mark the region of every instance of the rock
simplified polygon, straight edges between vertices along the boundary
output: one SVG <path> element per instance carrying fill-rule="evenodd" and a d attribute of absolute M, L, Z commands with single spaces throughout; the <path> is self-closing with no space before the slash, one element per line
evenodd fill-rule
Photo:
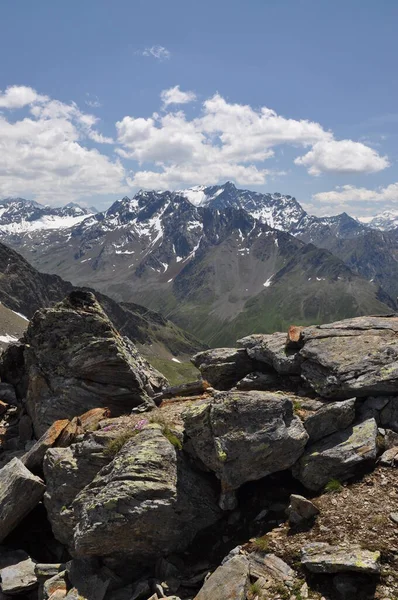
<path fill-rule="evenodd" d="M 130 596 L 128 600 L 140 600 L 144 598 L 148 598 L 151 592 L 151 588 L 147 579 L 143 579 L 135 583 L 133 586 L 132 594 Z"/>
<path fill-rule="evenodd" d="M 371 575 L 376 575 L 380 573 L 380 551 L 373 552 L 363 549 L 359 546 L 351 545 L 347 547 L 341 546 L 334 546 L 321 542 L 314 542 L 307 545 L 301 549 L 301 563 L 310 571 L 314 573 L 332 573 L 349 572 L 351 571 Z"/>
<path fill-rule="evenodd" d="M 282 582 L 286 584 L 293 584 L 296 576 L 294 570 L 275 554 L 262 554 L 255 552 L 248 555 L 248 558 L 250 566 L 250 574 L 255 577 L 260 578 L 260 577 L 271 578 L 278 582 Z"/>
<path fill-rule="evenodd" d="M 51 598 L 57 591 L 58 595 L 61 591 L 66 597 L 68 588 L 67 581 L 67 575 L 65 570 L 56 573 L 51 577 L 45 580 L 43 587 L 43 592 L 44 600 Z"/>
<path fill-rule="evenodd" d="M 289 468 L 296 462 L 303 452 L 308 436 L 299 418 L 294 415 L 292 397 L 288 395 L 254 391 L 222 392 L 208 401 L 204 401 L 186 410 L 183 414 L 186 434 L 195 454 L 207 468 L 213 471 L 221 481 L 223 490 L 235 490 L 245 482 L 260 479 L 271 473 Z"/>
<path fill-rule="evenodd" d="M 332 479 L 345 480 L 355 475 L 359 468 L 368 462 L 376 460 L 377 450 L 376 440 L 378 432 L 377 425 L 374 419 L 367 420 L 331 435 L 309 446 L 303 455 L 293 468 L 293 475 L 310 490 L 317 491 L 321 489 Z"/>
<path fill-rule="evenodd" d="M 9 405 L 18 406 L 19 404 L 16 395 L 14 386 L 8 383 L 4 382 L 0 382 L 0 400 L 5 403 Z"/>
<path fill-rule="evenodd" d="M 398 433 L 398 396 L 390 398 L 388 403 L 386 405 L 380 412 L 380 424 L 384 427 Z"/>
<path fill-rule="evenodd" d="M 61 563 L 35 563 L 35 574 L 38 580 L 42 582 L 53 577 L 59 573 L 65 570 L 65 565 Z"/>
<path fill-rule="evenodd" d="M 28 414 L 24 414 L 21 418 L 18 425 L 19 429 L 19 439 L 23 442 L 25 442 L 31 440 L 33 436 L 33 432 L 32 421 Z"/>
<path fill-rule="evenodd" d="M 397 524 L 398 526 L 398 513 L 390 513 L 389 517 L 393 523 Z"/>
<path fill-rule="evenodd" d="M 355 574 L 340 574 L 333 577 L 333 584 L 335 588 L 338 592 L 342 600 L 351 600 L 354 598 L 358 597 L 358 592 L 364 592 L 364 588 L 366 584 L 363 577 L 359 577 Z"/>
<path fill-rule="evenodd" d="M 184 550 L 200 530 L 214 523 L 220 516 L 212 486 L 202 474 L 192 470 L 182 452 L 178 451 L 163 434 L 159 425 L 149 425 L 140 431 L 126 443 L 109 464 L 100 471 L 92 482 L 78 494 L 72 505 L 75 523 L 72 552 L 78 557 L 123 555 L 133 561 L 147 562 L 164 555 Z"/>
<path fill-rule="evenodd" d="M 39 502 L 44 494 L 45 488 L 44 482 L 40 478 L 33 475 L 23 464 L 18 458 L 14 458 L 5 466 L 0 471 L 0 542 L 6 538 L 6 537 L 19 523 Z"/>
<path fill-rule="evenodd" d="M 35 564 L 27 554 L 21 550 L 9 552 L 4 552 L 0 554 L 0 567 L 1 589 L 3 593 L 13 595 L 27 592 L 33 589 L 39 584 L 35 572 Z"/>
<path fill-rule="evenodd" d="M 103 577 L 100 571 L 100 566 L 98 560 L 78 560 L 74 559 L 67 564 L 67 573 L 70 584 L 79 591 L 79 596 L 87 597 L 87 599 L 103 600 L 110 584 L 110 579 Z"/>
<path fill-rule="evenodd" d="M 21 461 L 28 469 L 32 470 L 41 469 L 46 451 L 54 445 L 57 441 L 65 428 L 70 422 L 66 419 L 55 422 L 30 449 L 25 455 L 21 457 Z"/>
<path fill-rule="evenodd" d="M 311 415 L 304 419 L 304 426 L 309 436 L 309 442 L 315 442 L 335 432 L 346 428 L 351 425 L 355 417 L 355 405 L 356 399 L 352 398 L 344 401 L 334 402 L 325 402 L 321 408 Z"/>
<path fill-rule="evenodd" d="M 26 344 L 24 352 L 25 368 L 27 375 L 27 395 L 26 408 L 33 421 L 35 433 L 39 438 L 56 420 L 63 419 L 69 420 L 87 410 L 100 407 L 108 407 L 113 416 L 128 412 L 134 407 L 140 405 L 153 405 L 149 398 L 168 382 L 141 357 L 133 343 L 118 333 L 92 294 L 88 292 L 80 292 L 86 296 L 87 302 L 77 303 L 70 297 L 53 307 L 37 311 L 31 321 L 25 335 Z"/>
<path fill-rule="evenodd" d="M 393 431 L 389 429 L 386 429 L 384 440 L 385 449 L 387 450 L 394 447 L 394 446 L 398 446 L 398 433 Z"/>
<path fill-rule="evenodd" d="M 396 335 L 398 331 L 398 317 L 394 316 L 387 317 L 359 317 L 325 325 L 305 328 L 300 335 L 304 345 L 300 352 L 303 361 L 301 367 L 301 374 L 318 394 L 325 397 L 348 398 L 352 396 L 361 397 L 365 396 L 393 394 L 398 391 L 398 341 Z"/>
<path fill-rule="evenodd" d="M 238 382 L 236 387 L 241 390 L 264 390 L 275 389 L 281 385 L 280 377 L 275 373 L 267 373 L 256 372 L 250 373 L 248 375 Z"/>
<path fill-rule="evenodd" d="M 248 356 L 252 359 L 270 366 L 274 368 L 276 372 L 283 375 L 300 374 L 300 366 L 302 358 L 296 349 L 287 349 L 286 344 L 287 338 L 286 333 L 276 333 L 256 337 L 256 344 L 253 344 L 253 336 L 248 336 L 248 338 L 243 338 L 237 342 L 240 347 L 246 348 Z"/>
<path fill-rule="evenodd" d="M 226 390 L 231 388 L 241 379 L 254 370 L 252 361 L 248 356 L 245 349 L 217 348 L 198 353 L 191 359 L 193 364 L 198 368 L 202 376 L 210 385 L 219 390 Z"/>
<path fill-rule="evenodd" d="M 246 557 L 240 555 L 232 558 L 223 565 L 217 568 L 212 574 L 195 597 L 194 600 L 246 600 L 246 596 L 249 586 L 249 562 Z"/>
<path fill-rule="evenodd" d="M 288 516 L 289 522 L 293 525 L 299 525 L 309 521 L 319 514 L 319 510 L 311 501 L 300 495 L 292 494 L 290 497 L 290 505 L 286 511 Z"/>
<path fill-rule="evenodd" d="M 52 529 L 57 540 L 66 545 L 70 545 L 73 539 L 74 515 L 71 505 L 80 491 L 93 480 L 99 471 L 112 460 L 112 456 L 105 453 L 106 446 L 116 433 L 101 431 L 95 431 L 82 441 L 65 448 L 52 448 L 47 451 L 43 465 L 44 474 L 47 486 L 44 502 Z"/>
<path fill-rule="evenodd" d="M 385 451 L 382 455 L 379 460 L 379 464 L 383 466 L 387 466 L 393 467 L 398 465 L 398 446 L 389 449 Z"/>

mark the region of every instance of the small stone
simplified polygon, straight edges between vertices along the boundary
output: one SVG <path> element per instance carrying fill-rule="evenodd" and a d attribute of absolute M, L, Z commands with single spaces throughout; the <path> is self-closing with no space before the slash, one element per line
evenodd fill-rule
<path fill-rule="evenodd" d="M 319 509 L 309 500 L 302 496 L 293 494 L 290 497 L 290 504 L 286 511 L 290 523 L 294 525 L 298 525 L 304 522 L 309 521 L 319 514 Z"/>
<path fill-rule="evenodd" d="M 13 595 L 27 592 L 33 589 L 39 584 L 35 572 L 35 564 L 27 554 L 23 551 L 18 550 L 0 555 L 0 567 L 1 588 L 3 593 Z"/>
<path fill-rule="evenodd" d="M 398 513 L 390 513 L 389 517 L 394 523 L 398 525 Z"/>

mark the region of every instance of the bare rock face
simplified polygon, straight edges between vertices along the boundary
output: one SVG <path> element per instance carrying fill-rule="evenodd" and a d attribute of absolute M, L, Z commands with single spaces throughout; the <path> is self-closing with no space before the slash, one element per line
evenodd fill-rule
<path fill-rule="evenodd" d="M 254 364 L 244 349 L 224 348 L 216 348 L 198 353 L 192 359 L 193 364 L 198 368 L 201 373 L 202 377 L 218 390 L 226 390 L 231 388 L 241 379 L 254 370 Z"/>
<path fill-rule="evenodd" d="M 45 488 L 44 482 L 40 478 L 33 475 L 22 463 L 18 458 L 14 458 L 5 466 L 0 471 L 0 543 L 39 502 L 44 494 Z"/>
<path fill-rule="evenodd" d="M 277 332 L 272 334 L 254 335 L 243 338 L 237 342 L 238 347 L 245 348 L 250 358 L 273 367 L 279 374 L 288 375 L 299 374 L 302 358 L 296 349 L 287 348 L 287 337 L 286 333 Z"/>
<path fill-rule="evenodd" d="M 250 580 L 249 576 L 250 570 L 250 564 L 246 557 L 239 555 L 234 557 L 218 568 L 214 572 L 206 582 L 195 598 L 195 600 L 224 600 L 228 599 L 239 600 L 246 600 L 246 595 L 249 589 Z"/>
<path fill-rule="evenodd" d="M 349 547 L 339 546 L 334 546 L 321 542 L 315 542 L 306 545 L 301 551 L 301 563 L 309 570 L 314 573 L 325 573 L 356 572 L 371 575 L 376 575 L 380 573 L 380 552 L 376 551 L 372 552 L 357 546 L 350 545 Z"/>
<path fill-rule="evenodd" d="M 44 309 L 36 312 L 26 332 L 24 356 L 27 379 L 27 410 L 32 419 L 36 436 L 40 437 L 57 419 L 70 419 L 92 408 L 108 407 L 114 416 L 126 412 L 139 405 L 151 405 L 150 397 L 168 383 L 164 377 L 149 365 L 141 356 L 133 344 L 118 333 L 92 294 L 87 292 L 72 292 L 66 300 L 52 308 Z"/>
<path fill-rule="evenodd" d="M 336 398 L 362 397 L 372 395 L 394 394 L 398 389 L 398 317 L 358 317 L 330 324 L 307 328 L 302 331 L 301 336 L 303 347 L 300 352 L 303 361 L 301 365 L 301 374 L 318 394 L 325 397 Z"/>
<path fill-rule="evenodd" d="M 355 405 L 356 399 L 353 398 L 342 401 L 334 402 L 323 402 L 321 408 L 304 419 L 304 425 L 306 430 L 309 435 L 309 441 L 314 442 L 327 436 L 335 432 L 346 428 L 352 424 L 355 418 Z"/>
<path fill-rule="evenodd" d="M 188 464 L 183 454 L 175 448 L 163 434 L 158 425 L 145 427 L 127 442 L 111 462 L 99 472 L 92 482 L 80 492 L 73 503 L 76 525 L 74 529 L 73 554 L 80 557 L 121 555 L 137 562 L 145 562 L 170 553 L 184 550 L 200 530 L 214 523 L 220 516 L 215 493 L 204 475 L 193 470 Z"/>
<path fill-rule="evenodd" d="M 218 394 L 215 398 L 188 409 L 183 415 L 187 436 L 195 454 L 207 468 L 214 472 L 221 481 L 223 490 L 235 490 L 245 482 L 260 479 L 271 473 L 289 468 L 298 460 L 303 452 L 308 436 L 299 418 L 293 414 L 293 397 L 283 394 L 253 391 L 231 391 Z"/>
<path fill-rule="evenodd" d="M 310 490 L 317 491 L 323 488 L 331 479 L 346 480 L 355 475 L 359 468 L 367 462 L 375 461 L 377 453 L 377 445 L 376 441 L 378 429 L 375 419 L 371 418 L 346 429 L 335 433 L 309 446 L 304 454 L 293 468 L 293 475 L 303 483 Z"/>

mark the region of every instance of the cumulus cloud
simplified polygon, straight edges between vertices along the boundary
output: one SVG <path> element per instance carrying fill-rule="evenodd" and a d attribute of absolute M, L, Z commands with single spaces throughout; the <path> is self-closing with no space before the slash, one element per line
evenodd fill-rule
<path fill-rule="evenodd" d="M 311 150 L 305 155 L 295 159 L 295 164 L 307 167 L 309 174 L 316 176 L 326 172 L 347 174 L 362 173 L 371 173 L 380 171 L 389 166 L 389 162 L 386 156 L 381 156 L 373 149 L 363 143 L 347 140 L 328 140 L 315 143 Z"/>
<path fill-rule="evenodd" d="M 170 59 L 171 55 L 170 51 L 164 47 L 160 45 L 154 45 L 154 46 L 146 48 L 144 50 L 141 55 L 148 57 L 152 57 L 161 61 Z"/>
<path fill-rule="evenodd" d="M 137 171 L 130 180 L 131 185 L 146 187 L 174 187 L 195 183 L 212 183 L 227 178 L 243 185 L 263 185 L 270 170 L 258 165 L 274 155 L 274 147 L 283 144 L 294 144 L 306 147 L 319 141 L 332 139 L 332 134 L 324 130 L 319 124 L 305 120 L 288 119 L 265 107 L 256 110 L 247 105 L 231 104 L 218 94 L 204 102 L 200 116 L 188 120 L 183 111 L 170 112 L 164 115 L 154 114 L 148 118 L 123 117 L 116 125 L 120 156 L 136 160 L 139 164 L 154 163 L 157 168 Z"/>
<path fill-rule="evenodd" d="M 9 86 L 3 93 L 0 89 L 0 108 L 11 109 L 15 109 L 22 108 L 36 102 L 46 102 L 49 97 L 40 95 L 33 89 L 30 87 L 13 85 L 15 86 Z"/>
<path fill-rule="evenodd" d="M 87 147 L 86 142 L 90 139 L 98 143 L 109 143 L 113 141 L 101 135 L 95 128 L 98 120 L 95 116 L 81 112 L 75 103 L 66 104 L 38 94 L 29 88 L 17 89 L 15 85 L 11 92 L 6 91 L 3 97 L 3 107 L 7 98 L 7 109 L 25 106 L 28 110 L 24 116 L 16 121 L 8 119 L 5 114 L 0 114 L 0 196 L 19 195 L 26 195 L 51 204 L 80 198 L 121 193 L 128 189 L 125 183 L 125 171 L 120 159 L 113 160 L 96 149 Z"/>
<path fill-rule="evenodd" d="M 163 105 L 166 107 L 171 104 L 185 104 L 196 100 L 196 95 L 194 92 L 190 91 L 185 92 L 181 90 L 179 85 L 175 85 L 177 86 L 161 91 L 161 100 L 163 101 Z"/>

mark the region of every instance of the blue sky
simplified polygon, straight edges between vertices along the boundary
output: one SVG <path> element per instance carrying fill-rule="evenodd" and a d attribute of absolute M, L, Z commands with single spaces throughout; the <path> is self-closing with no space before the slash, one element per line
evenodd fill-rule
<path fill-rule="evenodd" d="M 15 0 L 3 4 L 0 31 L 0 196 L 20 195 L 56 205 L 72 200 L 105 208 L 112 200 L 141 188 L 180 189 L 199 184 L 212 184 L 232 180 L 240 187 L 291 194 L 316 214 L 334 214 L 343 210 L 360 217 L 398 206 L 398 92 L 396 36 L 398 21 L 398 3 L 394 0 L 211 0 L 192 1 L 172 0 L 71 0 L 67 2 Z"/>

